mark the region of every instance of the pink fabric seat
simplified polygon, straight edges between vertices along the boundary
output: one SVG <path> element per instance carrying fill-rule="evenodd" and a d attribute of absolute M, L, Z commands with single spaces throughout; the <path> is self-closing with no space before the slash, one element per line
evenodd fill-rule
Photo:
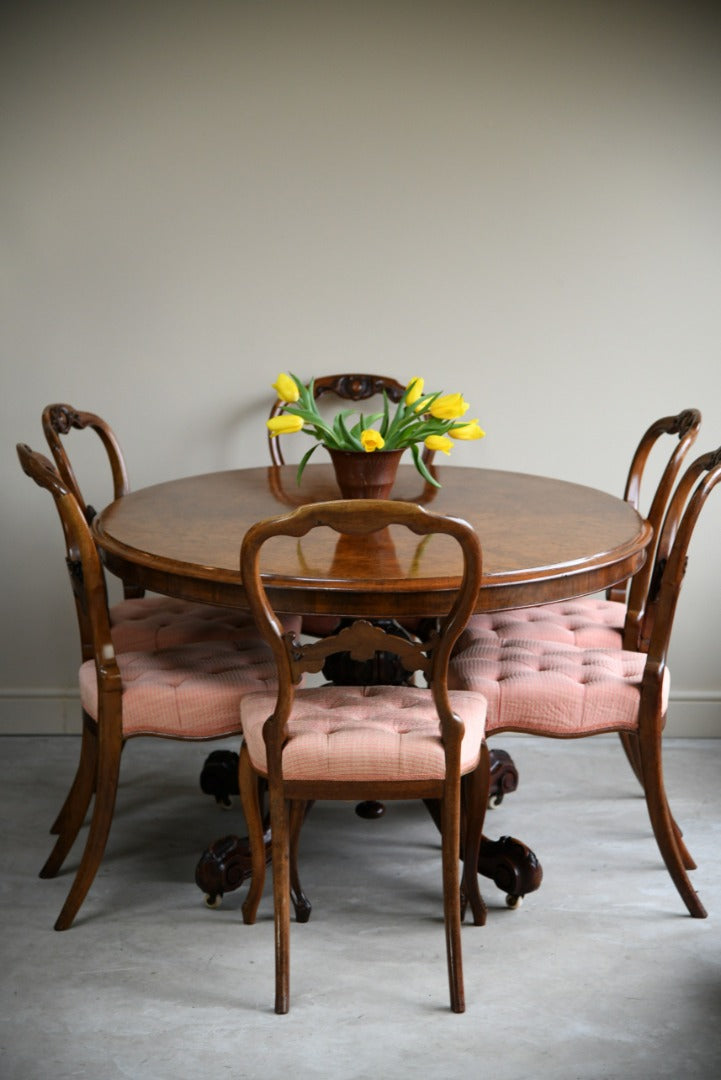
<path fill-rule="evenodd" d="M 122 681 L 122 738 L 140 735 L 150 735 L 187 739 L 210 739 L 240 733 L 239 703 L 244 694 L 276 686 L 275 668 L 270 650 L 256 635 L 236 642 L 202 642 L 154 652 L 132 652 L 118 654 L 116 658 Z M 82 708 L 94 719 L 98 719 L 98 680 L 94 661 L 87 661 L 80 667 L 79 680 Z"/>
<path fill-rule="evenodd" d="M 287 724 L 288 739 L 283 752 L 283 773 L 286 780 L 374 781 L 443 778 L 447 770 L 438 714 L 430 690 L 424 688 L 379 686 L 359 687 L 325 686 L 296 691 L 292 715 Z M 449 695 L 452 710 L 465 722 L 465 733 L 461 746 L 461 773 L 466 774 L 478 766 L 486 715 L 486 702 L 482 694 L 457 691 Z M 267 775 L 266 747 L 263 737 L 263 725 L 276 706 L 277 694 L 252 692 L 241 700 L 240 712 L 244 738 L 254 770 Z"/>
<path fill-rule="evenodd" d="M 147 596 L 120 601 L 109 609 L 111 634 L 117 653 L 165 649 L 202 641 L 233 641 L 258 636 L 252 616 L 248 612 L 161 596 Z M 301 616 L 281 616 L 285 630 L 301 631 Z"/>
<path fill-rule="evenodd" d="M 480 614 L 472 617 L 457 646 L 457 652 L 473 641 L 536 640 L 574 645 L 585 648 L 618 649 L 622 647 L 626 605 L 622 602 L 596 597 L 583 597 L 578 599 L 520 609 Z"/>
<path fill-rule="evenodd" d="M 621 731 L 634 732 L 638 727 L 642 680 L 647 659 L 646 654 L 615 649 L 582 649 L 576 646 L 529 640 L 486 641 L 478 640 L 455 654 L 449 669 L 449 686 L 483 693 L 488 703 L 486 736 L 499 731 L 514 731 L 554 737 L 574 737 Z M 662 711 L 665 716 L 668 699 L 670 676 L 665 668 L 662 687 Z"/>

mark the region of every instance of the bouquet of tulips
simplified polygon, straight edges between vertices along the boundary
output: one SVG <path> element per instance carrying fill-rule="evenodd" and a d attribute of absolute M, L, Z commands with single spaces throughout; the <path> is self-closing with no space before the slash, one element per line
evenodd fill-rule
<path fill-rule="evenodd" d="M 383 392 L 383 411 L 366 416 L 359 412 L 356 422 L 349 426 L 348 418 L 354 413 L 353 409 L 342 410 L 330 422 L 322 417 L 316 405 L 312 381 L 306 386 L 296 375 L 281 373 L 273 387 L 283 405 L 280 413 L 266 422 L 272 436 L 302 431 L 317 440 L 298 463 L 297 479 L 299 484 L 305 466 L 318 446 L 345 451 L 363 451 L 371 453 L 409 448 L 416 468 L 425 480 L 435 486 L 440 486 L 423 461 L 421 447 L 449 454 L 455 440 L 473 440 L 482 438 L 485 434 L 476 418 L 470 421 L 462 419 L 469 407 L 460 393 L 424 392 L 424 379 L 413 377 L 392 414 L 388 396 Z"/>

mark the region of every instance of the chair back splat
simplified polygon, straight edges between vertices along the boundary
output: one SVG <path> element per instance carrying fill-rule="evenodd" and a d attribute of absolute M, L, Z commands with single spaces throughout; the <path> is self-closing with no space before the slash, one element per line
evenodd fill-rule
<path fill-rule="evenodd" d="M 251 887 L 243 908 L 244 921 L 253 923 L 262 891 L 265 863 L 262 822 L 258 800 L 258 777 L 267 778 L 271 820 L 274 901 L 276 928 L 276 1012 L 286 1012 L 289 1005 L 289 890 L 300 892 L 297 863 L 297 845 L 302 815 L 296 809 L 317 799 L 420 798 L 438 801 L 441 809 L 444 906 L 451 1005 L 456 1012 L 464 1009 L 460 940 L 461 899 L 458 857 L 464 839 L 463 894 L 468 898 L 476 925 L 485 921 L 485 907 L 478 889 L 477 864 L 483 813 L 489 786 L 488 756 L 483 737 L 486 706 L 482 695 L 450 692 L 446 681 L 450 654 L 476 602 L 481 580 L 481 548 L 474 530 L 464 521 L 432 514 L 414 504 L 380 500 L 343 500 L 305 506 L 283 517 L 257 523 L 246 533 L 241 550 L 241 577 L 256 624 L 274 653 L 278 682 L 277 693 L 250 694 L 240 709 L 245 739 L 241 749 L 240 786 L 250 837 L 253 866 Z M 304 644 L 283 629 L 269 601 L 262 573 L 262 546 L 278 537 L 301 538 L 314 528 L 331 529 L 348 545 L 356 544 L 361 561 L 376 536 L 406 552 L 408 533 L 449 546 L 448 614 L 427 638 L 411 640 L 393 634 L 363 618 L 324 639 Z M 422 685 L 298 687 L 304 672 L 319 672 L 328 656 L 347 651 L 355 660 L 371 660 L 377 652 L 393 652 Z M 461 828 L 461 790 L 466 810 Z"/>

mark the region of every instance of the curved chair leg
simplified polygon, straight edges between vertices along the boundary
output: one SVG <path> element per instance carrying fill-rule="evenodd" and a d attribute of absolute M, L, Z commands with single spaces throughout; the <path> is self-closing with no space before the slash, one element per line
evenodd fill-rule
<path fill-rule="evenodd" d="M 122 740 L 111 733 L 105 735 L 101 733 L 98 754 L 97 787 L 88 837 L 76 875 L 64 905 L 55 924 L 55 929 L 60 931 L 69 928 L 85 898 L 96 874 L 104 853 L 113 817 L 117 791 L 122 745 Z"/>
<path fill-rule="evenodd" d="M 310 901 L 304 893 L 300 882 L 298 868 L 298 855 L 300 835 L 304 819 L 310 806 L 307 802 L 299 800 L 292 800 L 290 806 L 289 833 L 289 855 L 290 863 L 289 870 L 290 878 L 291 898 L 295 911 L 296 921 L 300 923 L 308 922 L 312 908 Z"/>
<path fill-rule="evenodd" d="M 270 809 L 273 881 L 275 940 L 275 1014 L 284 1014 L 288 1012 L 289 1006 L 290 934 L 290 889 L 289 866 L 288 804 L 283 795 L 282 789 L 270 783 L 269 799 Z"/>
<path fill-rule="evenodd" d="M 94 721 L 83 711 L 83 725 L 80 755 L 74 778 L 62 807 L 49 831 L 53 835 L 59 835 L 67 831 L 69 824 L 77 821 L 78 807 L 86 797 L 83 813 L 84 817 L 95 789 L 95 773 L 97 757 L 97 735 Z M 41 872 L 40 877 L 48 877 L 53 875 Z M 79 824 L 74 835 L 78 834 Z"/>
<path fill-rule="evenodd" d="M 487 909 L 479 888 L 478 862 L 485 812 L 488 802 L 490 786 L 490 759 L 487 745 L 483 742 L 479 764 L 473 772 L 465 776 L 462 781 L 462 790 L 464 810 L 463 843 L 463 893 L 469 904 L 472 912 L 474 925 L 484 925 L 486 921 Z"/>
<path fill-rule="evenodd" d="M 645 787 L 646 802 L 655 837 L 666 866 L 673 881 L 690 914 L 697 918 L 705 918 L 707 913 L 687 875 L 680 849 L 677 840 L 677 834 L 667 801 L 664 786 L 660 738 L 652 734 L 640 736 L 639 742 Z"/>
<path fill-rule="evenodd" d="M 458 786 L 454 785 L 455 790 L 446 785 L 446 791 L 441 802 L 442 836 L 442 858 L 444 915 L 451 1008 L 454 1013 L 461 1013 L 465 1011 L 465 1006 L 461 946 L 461 913 L 459 881 L 458 855 L 460 847 L 460 791 Z"/>
<path fill-rule="evenodd" d="M 46 879 L 54 877 L 59 871 L 74 843 L 85 819 L 91 800 L 96 788 L 98 749 L 96 733 L 86 724 L 83 730 L 80 759 L 74 779 L 67 797 L 54 826 L 58 838 L 49 856 L 39 873 L 40 878 Z"/>
<path fill-rule="evenodd" d="M 242 907 L 243 922 L 249 926 L 254 923 L 264 887 L 266 863 L 266 854 L 263 823 L 259 787 L 259 779 L 252 767 L 247 747 L 242 743 L 239 758 L 239 788 L 242 807 L 247 826 L 251 860 L 251 876 L 249 889 Z"/>
<path fill-rule="evenodd" d="M 619 732 L 620 740 L 632 769 L 637 778 L 642 789 L 644 789 L 643 766 L 637 735 L 626 732 Z M 683 864 L 686 870 L 696 869 L 697 865 L 684 843 L 682 831 L 672 817 L 672 824 L 676 837 L 676 841 Z"/>

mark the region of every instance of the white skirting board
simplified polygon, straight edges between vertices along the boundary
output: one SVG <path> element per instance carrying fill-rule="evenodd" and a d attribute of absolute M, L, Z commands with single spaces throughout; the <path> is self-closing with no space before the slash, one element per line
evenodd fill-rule
<path fill-rule="evenodd" d="M 81 713 L 78 695 L 69 690 L 49 689 L 43 691 L 16 688 L 0 692 L 0 735 L 31 734 L 75 734 L 81 732 Z M 721 692 L 681 691 L 671 694 L 666 733 L 669 737 L 708 738 L 721 737 Z"/>

